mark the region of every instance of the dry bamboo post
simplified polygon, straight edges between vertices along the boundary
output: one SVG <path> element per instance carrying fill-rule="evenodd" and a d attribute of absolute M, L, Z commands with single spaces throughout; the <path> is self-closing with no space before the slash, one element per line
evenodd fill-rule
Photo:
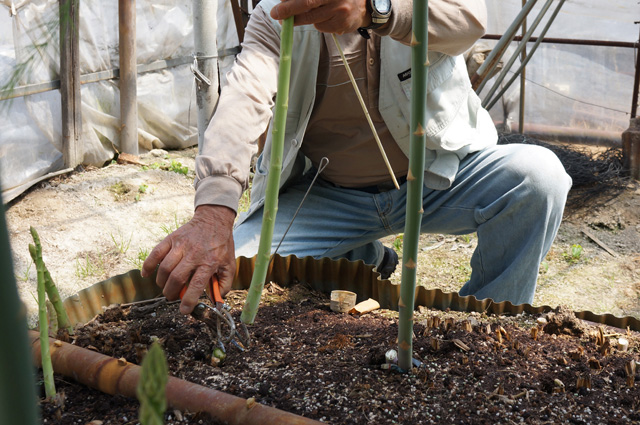
<path fill-rule="evenodd" d="M 320 422 L 247 400 L 170 376 L 166 387 L 167 401 L 170 406 L 181 411 L 208 413 L 214 420 L 231 425 L 264 425 L 268 424 L 289 425 L 307 425 L 320 424 Z M 133 398 L 136 398 L 136 389 L 142 368 L 123 359 L 117 359 L 54 339 L 49 345 L 54 372 L 72 378 L 80 383 L 112 395 L 118 394 Z M 40 345 L 37 332 L 29 330 L 34 364 L 38 366 L 40 362 Z"/>

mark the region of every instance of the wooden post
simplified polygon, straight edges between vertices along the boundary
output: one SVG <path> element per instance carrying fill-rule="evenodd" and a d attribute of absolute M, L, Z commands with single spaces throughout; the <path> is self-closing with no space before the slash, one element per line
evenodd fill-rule
<path fill-rule="evenodd" d="M 120 101 L 121 123 L 120 148 L 122 152 L 138 156 L 138 123 L 137 100 L 137 75 L 136 52 L 136 5 L 135 0 L 118 0 L 119 20 L 119 44 L 120 66 L 119 74 L 120 82 Z"/>
<path fill-rule="evenodd" d="M 59 6 L 60 26 L 60 80 L 62 132 L 62 150 L 65 168 L 73 168 L 82 163 L 84 155 L 84 150 L 81 142 L 82 126 L 80 83 L 79 46 L 79 0 L 60 0 Z"/>

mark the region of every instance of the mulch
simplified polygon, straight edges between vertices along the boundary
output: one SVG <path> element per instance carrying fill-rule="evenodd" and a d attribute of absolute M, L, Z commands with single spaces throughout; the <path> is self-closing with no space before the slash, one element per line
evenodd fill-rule
<path fill-rule="evenodd" d="M 216 344 L 204 323 L 180 314 L 176 303 L 164 303 L 150 309 L 140 305 L 111 307 L 85 325 L 75 328 L 73 343 L 138 365 L 152 341 L 160 341 L 167 356 L 171 375 L 299 415 L 334 424 L 566 424 L 640 424 L 640 335 L 634 332 L 591 325 L 576 319 L 571 312 L 561 308 L 544 316 L 521 315 L 513 317 L 421 309 L 415 313 L 413 350 L 421 365 L 404 374 L 386 366 L 385 353 L 397 347 L 397 312 L 380 310 L 360 316 L 331 312 L 328 297 L 301 284 L 286 289 L 272 283 L 267 285 L 256 321 L 250 330 L 254 342 L 244 350 L 227 343 L 227 357 L 220 365 L 211 359 Z M 57 375 L 56 384 L 64 403 L 41 400 L 43 423 L 70 424 L 137 424 L 138 400 L 104 394 Z M 164 417 L 167 424 L 215 424 L 211 417 L 168 409 Z M 234 291 L 226 298 L 237 321 L 246 292 Z M 622 350 L 619 345 L 621 337 L 629 341 L 628 349 Z"/>

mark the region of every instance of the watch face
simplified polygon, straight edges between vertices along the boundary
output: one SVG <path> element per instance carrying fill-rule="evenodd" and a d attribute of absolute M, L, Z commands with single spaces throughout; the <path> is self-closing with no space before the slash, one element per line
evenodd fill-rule
<path fill-rule="evenodd" d="M 389 0 L 373 0 L 373 5 L 375 10 L 379 13 L 384 15 L 385 14 L 389 13 L 391 8 L 391 1 Z"/>

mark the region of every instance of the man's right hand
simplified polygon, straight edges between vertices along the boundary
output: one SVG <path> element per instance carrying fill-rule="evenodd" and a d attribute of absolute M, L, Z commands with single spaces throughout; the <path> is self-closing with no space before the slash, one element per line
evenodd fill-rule
<path fill-rule="evenodd" d="M 169 235 L 155 247 L 144 262 L 141 272 L 143 277 L 152 275 L 157 266 L 156 284 L 161 287 L 166 298 L 170 300 L 177 300 L 183 286 L 189 285 L 183 297 L 180 308 L 181 313 L 188 314 L 192 311 L 202 293 L 214 274 L 218 275 L 220 291 L 223 296 L 230 290 L 235 274 L 236 267 L 233 237 L 233 225 L 235 218 L 235 212 L 227 207 L 214 205 L 201 205 L 196 210 L 192 219 Z"/>
<path fill-rule="evenodd" d="M 302 25 L 313 24 L 318 31 L 329 33 L 343 34 L 356 31 L 357 28 L 367 26 L 371 21 L 371 17 L 366 8 L 366 0 L 283 0 L 271 9 L 270 15 L 273 19 L 282 20 L 294 15 L 295 25 Z"/>

